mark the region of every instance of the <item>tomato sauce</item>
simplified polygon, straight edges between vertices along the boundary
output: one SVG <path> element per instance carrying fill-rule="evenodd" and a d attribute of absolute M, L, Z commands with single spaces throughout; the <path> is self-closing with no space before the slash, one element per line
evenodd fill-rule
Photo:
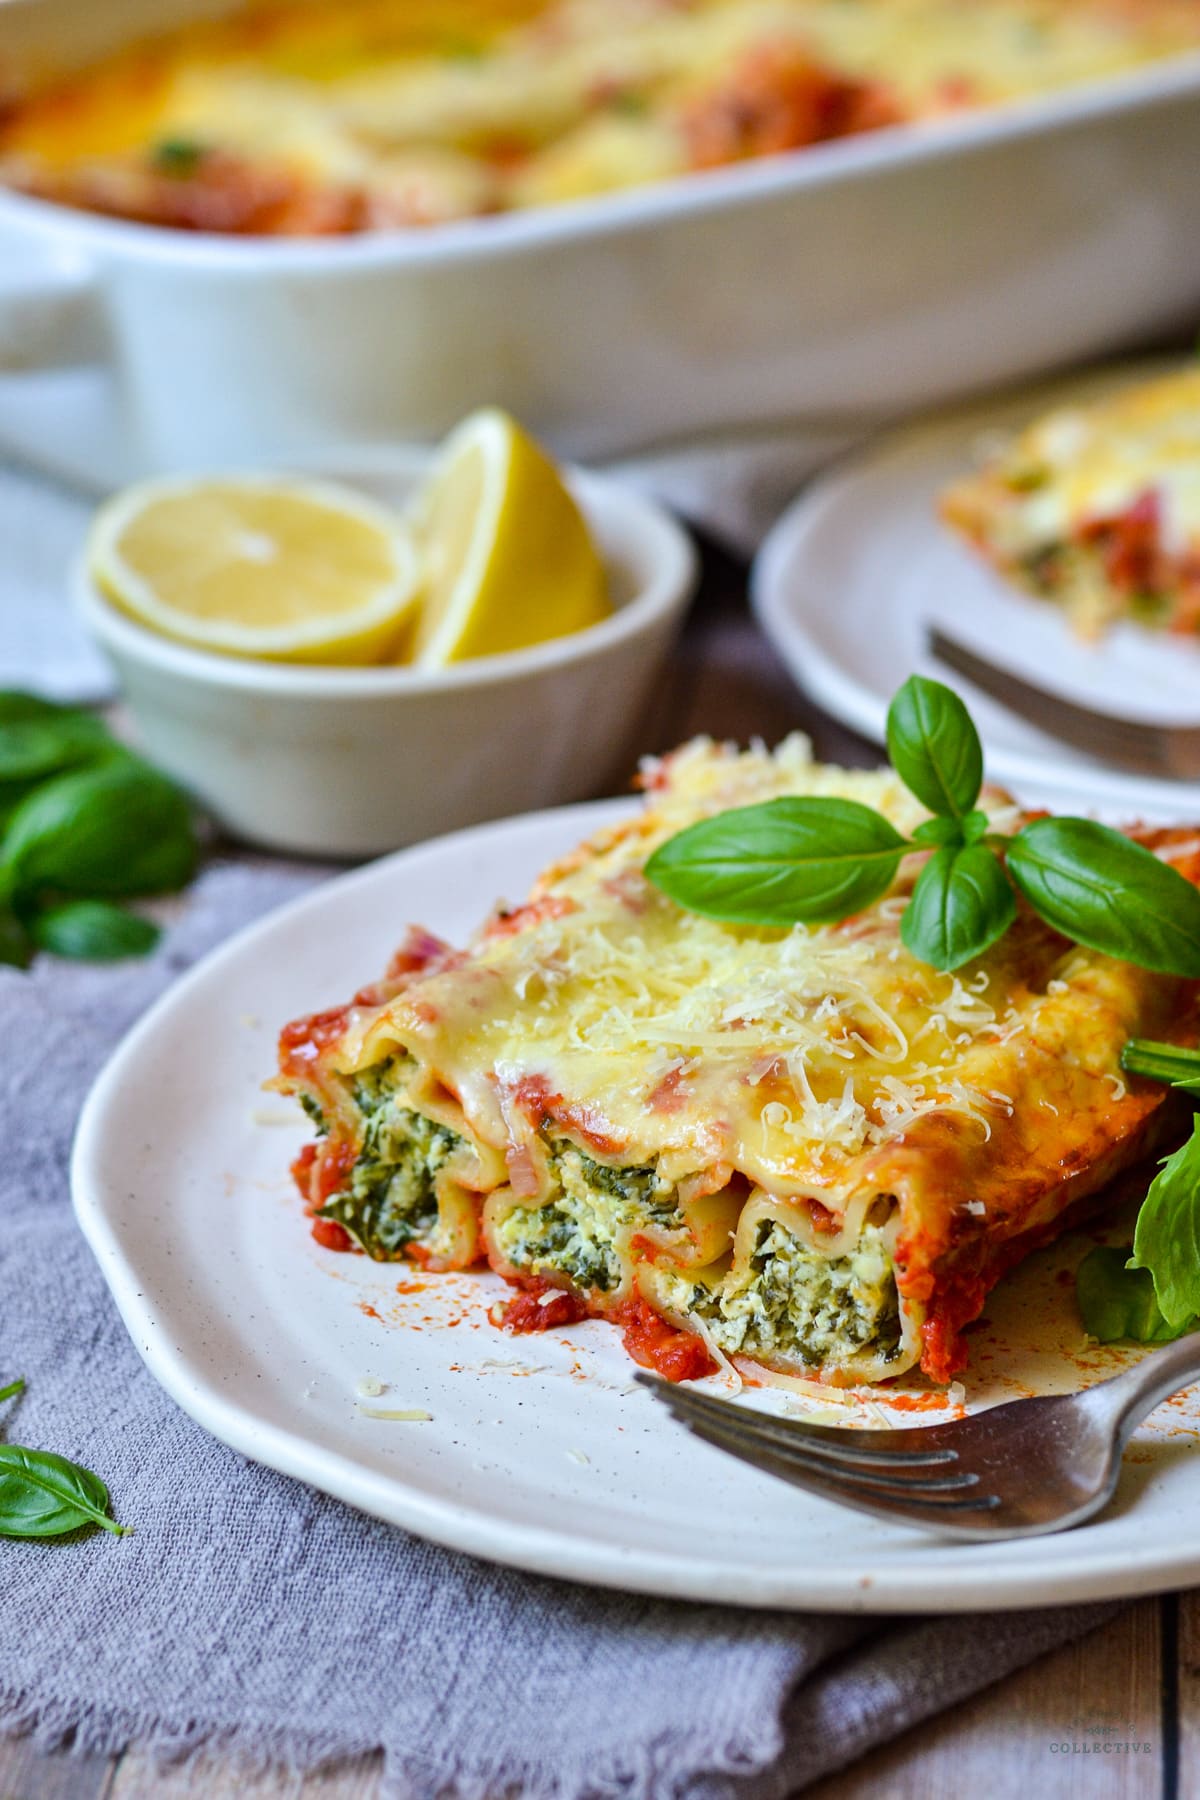
<path fill-rule="evenodd" d="M 622 1328 L 625 1350 L 635 1362 L 672 1382 L 698 1379 L 715 1372 L 717 1367 L 701 1338 L 668 1324 L 645 1300 L 637 1299 L 626 1303 L 614 1317 L 614 1321 Z"/>
<path fill-rule="evenodd" d="M 492 1308 L 489 1313 L 490 1322 L 511 1333 L 524 1334 L 576 1323 L 588 1317 L 588 1305 L 576 1296 L 536 1280 L 511 1299 Z"/>

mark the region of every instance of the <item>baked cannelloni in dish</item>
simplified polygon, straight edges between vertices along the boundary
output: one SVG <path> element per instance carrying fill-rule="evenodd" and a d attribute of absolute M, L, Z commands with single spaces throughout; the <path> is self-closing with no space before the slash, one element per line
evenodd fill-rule
<path fill-rule="evenodd" d="M 648 803 L 640 816 L 601 832 L 542 875 L 525 905 L 496 910 L 466 950 L 412 929 L 384 979 L 342 1007 L 293 1022 L 282 1031 L 279 1088 L 300 1098 L 319 1134 L 294 1167 L 319 1243 L 448 1270 L 486 1260 L 514 1289 L 493 1319 L 519 1331 L 595 1316 L 615 1322 L 635 1359 L 677 1379 L 704 1374 L 726 1357 L 762 1376 L 791 1372 L 843 1383 L 881 1380 L 915 1367 L 945 1382 L 967 1361 L 963 1333 L 1004 1271 L 1096 1205 L 1107 1182 L 1155 1148 L 1177 1123 L 1170 1089 L 1122 1077 L 1118 1054 L 1130 1035 L 1194 1042 L 1196 986 L 1069 944 L 1026 909 L 992 951 L 954 974 L 940 973 L 905 950 L 897 926 L 923 855 L 907 855 L 888 894 L 841 924 L 774 929 L 723 924 L 684 911 L 644 878 L 645 860 L 667 837 L 708 814 L 780 795 L 838 796 L 869 803 L 907 832 L 926 816 L 896 776 L 815 765 L 803 740 L 789 738 L 774 755 L 697 741 L 647 768 Z M 1200 877 L 1196 831 L 1142 835 L 1190 878 Z M 993 789 L 987 801 L 997 830 L 1020 818 Z"/>
<path fill-rule="evenodd" d="M 273 0 L 215 20 L 196 20 L 13 98 L 7 121 L 0 117 L 0 178 L 49 199 L 160 225 L 225 233 L 323 235 L 427 225 L 575 199 L 1097 80 L 1200 44 L 1196 0 L 338 0 Z"/>
<path fill-rule="evenodd" d="M 1095 638 L 1120 617 L 1187 635 L 1200 634 L 1200 365 L 1122 391 L 1093 405 L 1056 408 L 1028 426 L 977 473 L 954 484 L 942 496 L 942 515 L 1004 575 L 1034 595 L 1061 603 L 1078 634 Z"/>

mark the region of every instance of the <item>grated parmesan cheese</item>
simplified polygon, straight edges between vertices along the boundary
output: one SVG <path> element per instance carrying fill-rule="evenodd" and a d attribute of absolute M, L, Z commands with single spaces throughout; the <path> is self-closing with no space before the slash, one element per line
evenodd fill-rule
<path fill-rule="evenodd" d="M 405 1422 L 431 1422 L 433 1415 L 424 1409 L 416 1408 L 382 1408 L 370 1406 L 358 1401 L 355 1409 L 365 1417 L 377 1420 Z"/>

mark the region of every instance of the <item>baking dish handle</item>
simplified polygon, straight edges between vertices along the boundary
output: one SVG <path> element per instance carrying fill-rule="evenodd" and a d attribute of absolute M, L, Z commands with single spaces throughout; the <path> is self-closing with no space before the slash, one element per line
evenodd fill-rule
<path fill-rule="evenodd" d="M 95 269 L 81 259 L 31 258 L 25 245 L 16 255 L 6 254 L 0 245 L 0 371 L 47 368 L 97 361 L 104 353 L 103 318 Z"/>

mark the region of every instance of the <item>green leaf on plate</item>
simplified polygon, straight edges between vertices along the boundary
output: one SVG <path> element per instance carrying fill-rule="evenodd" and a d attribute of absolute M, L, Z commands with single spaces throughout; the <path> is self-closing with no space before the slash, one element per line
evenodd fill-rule
<path fill-rule="evenodd" d="M 1157 1302 L 1153 1281 L 1148 1271 L 1128 1267 L 1128 1249 L 1096 1248 L 1089 1252 L 1076 1272 L 1076 1299 L 1087 1334 L 1102 1343 L 1130 1340 L 1145 1343 L 1171 1342 L 1191 1326 L 1173 1327 L 1164 1319 Z"/>
<path fill-rule="evenodd" d="M 1163 1161 L 1143 1203 L 1137 1218 L 1130 1269 L 1149 1271 L 1160 1311 L 1170 1327 L 1180 1330 L 1200 1312 L 1200 1118 L 1196 1118 L 1190 1140 Z"/>
<path fill-rule="evenodd" d="M 888 711 L 886 738 L 890 762 L 912 793 L 935 814 L 960 820 L 973 811 L 982 784 L 983 756 L 978 732 L 962 699 L 944 684 L 915 674 L 896 692 Z"/>
<path fill-rule="evenodd" d="M 783 797 L 752 806 L 724 811 L 690 826 L 662 844 L 646 864 L 646 876 L 673 900 L 691 911 L 729 922 L 778 927 L 840 920 L 864 909 L 887 892 L 908 845 L 885 817 L 858 802 L 835 798 Z"/>
<path fill-rule="evenodd" d="M 1008 874 L 1036 911 L 1052 927 L 1085 946 L 1153 970 L 1200 979 L 1200 891 L 1172 867 L 1120 833 L 1093 821 L 1063 816 L 1036 820 L 1024 826 L 1007 847 Z"/>
<path fill-rule="evenodd" d="M 900 937 L 914 956 L 940 970 L 954 970 L 981 954 L 1007 931 L 1017 914 L 1014 894 L 995 855 L 981 844 L 958 847 L 949 845 L 937 850 L 921 872 L 900 922 Z"/>

